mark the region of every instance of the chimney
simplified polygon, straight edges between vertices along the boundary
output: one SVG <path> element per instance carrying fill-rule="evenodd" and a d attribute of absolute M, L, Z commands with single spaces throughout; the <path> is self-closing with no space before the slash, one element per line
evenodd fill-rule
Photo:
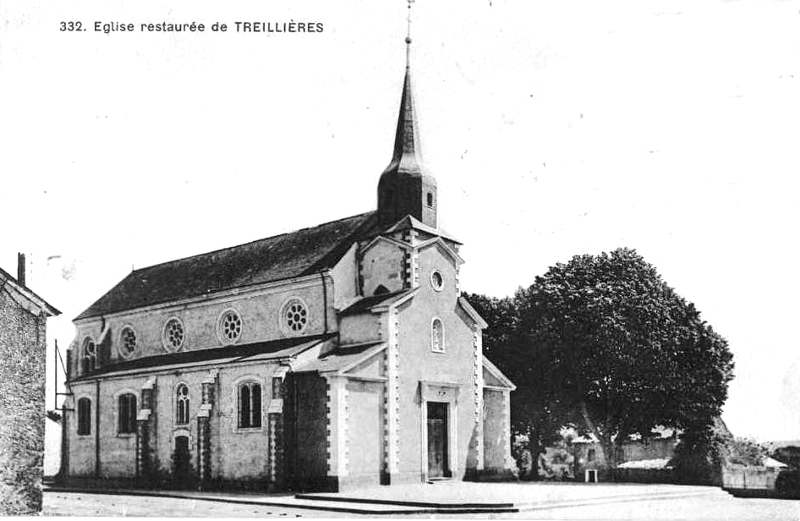
<path fill-rule="evenodd" d="M 25 254 L 21 253 L 18 253 L 18 267 L 17 282 L 22 286 L 26 286 L 26 281 L 25 277 L 26 273 L 26 269 Z"/>

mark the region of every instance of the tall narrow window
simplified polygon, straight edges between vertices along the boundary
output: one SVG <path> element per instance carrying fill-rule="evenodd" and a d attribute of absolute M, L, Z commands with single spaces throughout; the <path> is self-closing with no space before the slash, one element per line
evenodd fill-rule
<path fill-rule="evenodd" d="M 97 352 L 95 344 L 91 338 L 87 338 L 84 342 L 82 352 L 82 373 L 85 374 L 89 373 L 95 370 L 97 366 Z"/>
<path fill-rule="evenodd" d="M 430 192 L 428 192 L 427 195 L 427 206 L 429 207 L 433 207 L 433 194 Z"/>
<path fill-rule="evenodd" d="M 253 382 L 248 382 L 240 385 L 238 395 L 239 400 L 238 407 L 238 428 L 256 428 L 261 427 L 261 384 Z"/>
<path fill-rule="evenodd" d="M 189 394 L 187 385 L 182 384 L 178 386 L 176 394 L 176 424 L 189 424 Z"/>
<path fill-rule="evenodd" d="M 79 435 L 87 435 L 91 434 L 91 400 L 87 398 L 79 398 L 77 410 L 78 414 L 77 433 Z"/>
<path fill-rule="evenodd" d="M 282 390 L 282 386 L 283 382 L 282 378 L 278 377 L 272 377 L 272 399 L 283 399 Z"/>
<path fill-rule="evenodd" d="M 431 350 L 435 352 L 445 352 L 444 341 L 444 330 L 442 321 L 438 318 L 434 318 L 432 322 L 431 331 Z"/>
<path fill-rule="evenodd" d="M 129 393 L 123 394 L 118 397 L 118 434 L 131 434 L 136 432 L 136 422 L 137 410 L 136 395 Z"/>

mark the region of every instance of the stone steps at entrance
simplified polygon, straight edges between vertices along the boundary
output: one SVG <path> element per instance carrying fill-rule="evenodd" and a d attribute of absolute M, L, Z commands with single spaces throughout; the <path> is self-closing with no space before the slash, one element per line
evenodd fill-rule
<path fill-rule="evenodd" d="M 296 494 L 295 499 L 310 502 L 309 504 L 317 504 L 321 503 L 347 505 L 353 508 L 401 507 L 407 509 L 404 513 L 445 513 L 458 514 L 481 513 L 512 513 L 520 511 L 513 503 L 499 503 L 491 502 L 479 503 L 420 501 L 415 501 L 380 499 L 351 496 L 316 494 Z"/>
<path fill-rule="evenodd" d="M 456 509 L 474 509 L 482 511 L 489 509 L 493 511 L 512 512 L 515 506 L 514 503 L 481 502 L 481 503 L 451 501 L 444 502 L 428 501 L 414 501 L 382 499 L 337 495 L 337 496 L 322 494 L 296 494 L 295 498 L 304 500 L 336 502 L 356 504 L 389 505 L 443 509 L 449 510 Z"/>

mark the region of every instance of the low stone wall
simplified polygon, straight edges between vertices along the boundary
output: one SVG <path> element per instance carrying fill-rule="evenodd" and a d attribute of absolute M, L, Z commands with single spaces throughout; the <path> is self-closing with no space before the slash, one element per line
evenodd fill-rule
<path fill-rule="evenodd" d="M 723 488 L 734 495 L 741 496 L 769 496 L 776 495 L 775 483 L 780 473 L 781 469 L 751 467 L 729 467 L 723 469 Z"/>
<path fill-rule="evenodd" d="M 619 482 L 644 483 L 677 483 L 677 475 L 674 469 L 650 469 L 628 468 L 618 468 L 613 471 L 614 481 Z"/>

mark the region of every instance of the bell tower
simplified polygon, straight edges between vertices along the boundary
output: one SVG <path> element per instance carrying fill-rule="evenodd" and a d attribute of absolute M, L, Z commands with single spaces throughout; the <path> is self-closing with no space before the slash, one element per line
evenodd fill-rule
<path fill-rule="evenodd" d="M 437 229 L 437 208 L 438 202 L 436 181 L 423 164 L 419 132 L 412 88 L 410 61 L 411 40 L 410 33 L 410 4 L 409 2 L 408 33 L 406 40 L 406 66 L 392 159 L 380 177 L 378 188 L 378 209 L 379 223 L 383 226 L 390 226 L 407 215 L 412 216 L 426 225 Z"/>

